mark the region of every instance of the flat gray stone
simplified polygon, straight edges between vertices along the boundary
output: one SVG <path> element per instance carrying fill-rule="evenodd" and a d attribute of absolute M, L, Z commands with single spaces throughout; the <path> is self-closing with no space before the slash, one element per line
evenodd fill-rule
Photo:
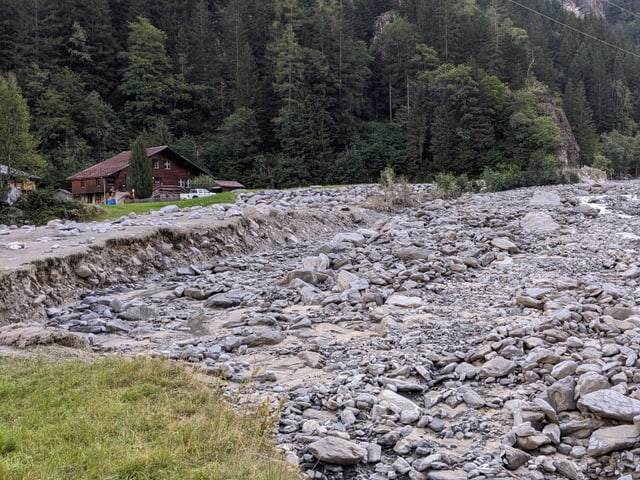
<path fill-rule="evenodd" d="M 378 396 L 379 401 L 383 401 L 387 403 L 390 409 L 396 413 L 401 414 L 405 411 L 408 411 L 420 416 L 422 409 L 415 403 L 409 399 L 389 389 L 384 389 Z"/>
<path fill-rule="evenodd" d="M 524 231 L 536 234 L 546 234 L 554 232 L 560 229 L 560 225 L 556 222 L 553 219 L 549 214 L 541 212 L 530 212 L 521 220 L 520 224 Z"/>
<path fill-rule="evenodd" d="M 241 304 L 246 294 L 246 292 L 242 290 L 232 290 L 230 291 L 216 294 L 210 297 L 205 301 L 204 306 L 210 308 L 227 308 L 237 306 Z"/>
<path fill-rule="evenodd" d="M 622 421 L 632 423 L 634 418 L 640 414 L 640 401 L 623 395 L 615 390 L 610 389 L 608 390 L 600 390 L 584 395 L 578 402 L 578 407 L 582 410 L 588 410 L 602 417 L 611 418 Z"/>
<path fill-rule="evenodd" d="M 405 260 L 425 260 L 435 253 L 430 250 L 422 248 L 416 247 L 405 247 L 394 251 L 394 255 L 399 258 Z"/>
<path fill-rule="evenodd" d="M 536 191 L 533 195 L 529 202 L 529 206 L 533 206 L 552 207 L 561 206 L 562 204 L 560 196 L 556 192 L 542 191 Z"/>
<path fill-rule="evenodd" d="M 364 459 L 366 452 L 363 447 L 353 442 L 337 437 L 325 437 L 308 445 L 309 452 L 316 458 L 321 461 L 338 465 L 354 465 L 360 462 Z"/>
<path fill-rule="evenodd" d="M 623 425 L 612 427 L 604 428 L 594 431 L 590 438 L 587 453 L 591 456 L 596 457 L 611 452 L 631 448 L 638 443 L 640 443 L 640 428 L 635 425 Z"/>
<path fill-rule="evenodd" d="M 480 376 L 485 377 L 491 377 L 498 378 L 506 376 L 513 372 L 517 366 L 515 362 L 506 359 L 502 357 L 498 356 L 490 360 L 480 367 Z"/>
<path fill-rule="evenodd" d="M 518 250 L 518 248 L 512 241 L 505 237 L 499 237 L 492 239 L 491 244 L 498 249 L 507 251 L 510 253 L 516 253 Z"/>
<path fill-rule="evenodd" d="M 407 296 L 398 294 L 394 294 L 387 298 L 386 303 L 388 305 L 406 308 L 416 308 L 422 306 L 423 300 L 419 297 Z"/>

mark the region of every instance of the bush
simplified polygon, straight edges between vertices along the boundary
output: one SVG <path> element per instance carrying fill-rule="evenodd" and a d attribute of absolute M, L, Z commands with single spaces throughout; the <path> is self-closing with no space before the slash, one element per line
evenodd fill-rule
<path fill-rule="evenodd" d="M 435 176 L 434 182 L 437 187 L 433 193 L 433 197 L 446 198 L 458 198 L 462 193 L 469 192 L 478 192 L 481 188 L 481 183 L 477 181 L 469 179 L 466 173 L 456 176 L 450 173 L 442 173 Z"/>
<path fill-rule="evenodd" d="M 515 165 L 511 164 L 499 164 L 495 170 L 488 167 L 483 171 L 482 179 L 488 191 L 502 191 L 522 187 L 527 187 L 541 185 L 549 185 L 562 183 L 563 179 L 558 168 L 557 161 L 552 155 L 533 155 L 526 169 L 522 169 Z"/>
<path fill-rule="evenodd" d="M 215 186 L 214 180 L 211 176 L 207 175 L 200 175 L 190 180 L 190 188 L 203 188 L 208 190 L 212 192 Z"/>
<path fill-rule="evenodd" d="M 7 217 L 6 211 L 0 212 L 0 220 L 4 223 L 13 223 L 42 225 L 53 219 L 85 221 L 94 219 L 98 214 L 100 210 L 97 206 L 87 205 L 75 200 L 67 200 L 56 197 L 51 190 L 34 190 L 23 195 L 16 203 L 14 207 L 22 211 L 22 216 L 18 217 Z"/>
<path fill-rule="evenodd" d="M 391 167 L 387 167 L 380 173 L 379 184 L 382 189 L 382 194 L 374 196 L 373 203 L 373 208 L 377 210 L 386 211 L 392 211 L 396 208 L 410 206 L 415 202 L 412 195 L 411 187 L 405 177 L 397 177 L 394 171 Z"/>

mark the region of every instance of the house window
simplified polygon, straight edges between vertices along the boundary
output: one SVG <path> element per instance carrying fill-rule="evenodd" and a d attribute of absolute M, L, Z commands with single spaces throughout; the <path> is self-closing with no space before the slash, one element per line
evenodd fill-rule
<path fill-rule="evenodd" d="M 96 178 L 95 180 L 95 184 L 96 186 L 100 186 L 101 184 L 100 178 Z"/>
<path fill-rule="evenodd" d="M 153 159 L 153 169 L 159 169 L 160 167 L 160 163 L 159 159 Z"/>
<path fill-rule="evenodd" d="M 170 160 L 165 160 L 164 163 L 164 167 L 166 170 L 170 170 L 171 168 L 171 164 Z"/>
<path fill-rule="evenodd" d="M 181 187 L 185 187 L 186 185 L 186 183 L 184 179 L 180 178 L 178 181 L 179 186 Z"/>
<path fill-rule="evenodd" d="M 191 186 L 190 179 L 187 179 L 186 184 L 187 188 L 190 188 Z"/>
<path fill-rule="evenodd" d="M 85 186 L 85 180 L 80 180 L 80 187 L 84 188 Z"/>

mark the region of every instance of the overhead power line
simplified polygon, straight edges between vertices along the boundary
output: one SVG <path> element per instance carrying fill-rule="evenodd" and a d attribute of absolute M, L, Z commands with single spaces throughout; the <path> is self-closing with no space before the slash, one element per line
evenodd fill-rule
<path fill-rule="evenodd" d="M 556 19 L 536 10 L 517 1 L 513 0 L 508 0 L 512 3 L 520 7 L 544 18 L 552 22 L 560 25 L 566 28 L 582 35 L 586 37 L 599 42 L 609 47 L 628 54 L 638 58 L 640 58 L 640 54 L 631 51 L 590 34 Z"/>
<path fill-rule="evenodd" d="M 640 18 L 640 15 L 632 11 L 614 3 L 608 0 L 604 0 L 605 2 L 606 3 L 615 7 L 626 13 L 627 13 L 637 18 Z"/>

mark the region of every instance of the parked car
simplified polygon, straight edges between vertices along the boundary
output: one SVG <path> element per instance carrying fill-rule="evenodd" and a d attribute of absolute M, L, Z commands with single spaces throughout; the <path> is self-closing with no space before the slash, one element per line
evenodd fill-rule
<path fill-rule="evenodd" d="M 197 189 L 192 189 L 187 193 L 180 194 L 180 199 L 183 200 L 196 198 L 212 196 L 216 194 L 215 193 L 208 191 L 210 190 L 199 188 L 195 188 Z"/>

